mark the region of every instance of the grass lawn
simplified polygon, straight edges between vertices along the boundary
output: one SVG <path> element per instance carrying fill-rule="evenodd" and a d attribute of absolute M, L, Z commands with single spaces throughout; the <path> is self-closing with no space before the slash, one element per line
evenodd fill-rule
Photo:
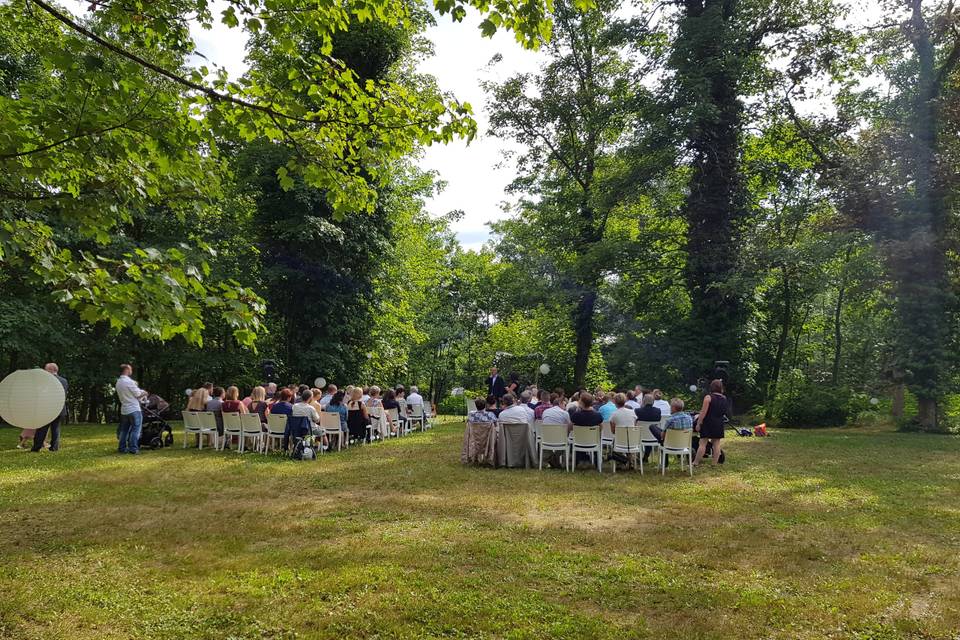
<path fill-rule="evenodd" d="M 484 637 L 533 638 L 960 638 L 960 438 L 860 429 L 774 432 L 769 439 L 729 439 L 730 459 L 724 469 L 703 468 L 692 480 L 672 464 L 666 479 L 655 474 L 537 471 L 464 468 L 458 462 L 463 423 L 449 422 L 428 433 L 303 462 L 228 452 L 182 450 L 179 431 L 174 449 L 117 456 L 112 426 L 68 426 L 60 453 L 15 451 L 16 430 L 0 428 L 0 638 L 263 638 Z"/>

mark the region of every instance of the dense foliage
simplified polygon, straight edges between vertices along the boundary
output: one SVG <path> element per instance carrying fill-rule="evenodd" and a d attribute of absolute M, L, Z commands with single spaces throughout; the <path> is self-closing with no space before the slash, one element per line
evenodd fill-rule
<path fill-rule="evenodd" d="M 390 0 L 318 4 L 303 12 L 294 1 L 229 0 L 217 17 L 206 0 L 187 0 L 146 10 L 135 2 L 93 3 L 79 16 L 40 0 L 0 4 L 0 357 L 6 370 L 56 358 L 75 383 L 74 408 L 85 418 L 98 419 L 110 401 L 103 388 L 118 361 L 133 360 L 144 383 L 169 396 L 206 379 L 249 385 L 263 379 L 266 359 L 282 379 L 419 383 L 451 409 L 463 404 L 449 395 L 456 386 L 479 392 L 490 363 L 540 386 L 658 386 L 678 394 L 712 377 L 717 361 L 727 361 L 736 410 L 799 426 L 841 423 L 868 409 L 872 395 L 929 431 L 948 426 L 956 363 L 957 215 L 960 167 L 960 17 L 950 1 L 885 0 L 875 14 L 859 15 L 843 0 L 690 0 L 642 4 L 630 14 L 619 2 L 435 2 L 434 9 L 460 22 L 469 6 L 484 12 L 483 33 L 510 28 L 520 43 L 543 51 L 541 70 L 486 84 L 492 135 L 519 143 L 512 215 L 492 225 L 492 239 L 482 251 L 464 251 L 450 229 L 459 212 L 432 219 L 423 210 L 438 178 L 415 169 L 420 147 L 476 134 L 471 110 L 417 71 L 416 60 L 431 53 L 421 33 L 433 19 L 424 6 Z M 240 80 L 190 63 L 189 23 L 216 21 L 249 33 L 248 72 Z"/>

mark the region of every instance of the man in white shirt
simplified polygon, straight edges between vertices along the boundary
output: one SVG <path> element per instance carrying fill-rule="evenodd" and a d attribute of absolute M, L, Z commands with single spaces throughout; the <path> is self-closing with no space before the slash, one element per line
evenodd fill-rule
<path fill-rule="evenodd" d="M 137 384 L 131 377 L 133 370 L 129 364 L 122 364 L 120 368 L 120 375 L 116 383 L 115 388 L 120 408 L 120 420 L 118 430 L 118 453 L 139 454 L 139 443 L 142 427 L 142 414 L 141 399 L 147 395 L 146 391 L 140 389 Z"/>
<path fill-rule="evenodd" d="M 320 400 L 320 404 L 324 409 L 328 406 L 333 397 L 337 392 L 337 387 L 333 384 L 328 385 L 326 394 L 323 395 Z"/>
<path fill-rule="evenodd" d="M 672 412 L 670 403 L 663 399 L 662 393 L 660 389 L 654 389 L 652 394 L 654 398 L 653 406 L 659 409 L 662 417 L 668 417 Z"/>
<path fill-rule="evenodd" d="M 408 407 L 415 405 L 423 405 L 423 398 L 419 393 L 418 386 L 411 386 L 409 395 L 407 395 L 406 399 Z"/>
<path fill-rule="evenodd" d="M 291 412 L 291 418 L 288 422 L 287 432 L 284 434 L 283 449 L 287 450 L 290 437 L 292 436 L 296 438 L 303 437 L 314 432 L 313 429 L 320 423 L 320 416 L 316 409 L 310 404 L 312 400 L 312 393 L 309 389 L 302 392 L 300 400 L 293 405 Z M 301 420 L 301 418 L 306 418 L 306 420 Z"/>
<path fill-rule="evenodd" d="M 501 400 L 502 409 L 499 415 L 499 419 L 501 423 L 517 424 L 528 423 L 532 420 L 531 416 L 532 412 L 529 408 L 521 404 L 517 404 L 514 396 L 508 393 Z"/>
<path fill-rule="evenodd" d="M 533 422 L 535 418 L 535 412 L 534 408 L 530 406 L 533 395 L 530 390 L 526 390 L 521 393 L 519 405 L 525 409 L 526 409 L 528 416 L 528 422 Z"/>
<path fill-rule="evenodd" d="M 563 408 L 557 405 L 555 405 L 548 408 L 542 413 L 541 420 L 544 424 L 564 424 L 569 426 L 571 425 L 570 414 Z"/>

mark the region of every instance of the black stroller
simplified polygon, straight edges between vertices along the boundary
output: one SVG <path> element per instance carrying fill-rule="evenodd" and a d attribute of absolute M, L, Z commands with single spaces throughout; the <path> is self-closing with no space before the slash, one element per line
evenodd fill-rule
<path fill-rule="evenodd" d="M 154 394 L 149 394 L 145 403 L 142 404 L 143 420 L 139 446 L 143 448 L 155 449 L 172 446 L 173 442 L 173 430 L 170 424 L 166 422 L 165 417 L 170 408 L 170 404 L 158 395 Z"/>

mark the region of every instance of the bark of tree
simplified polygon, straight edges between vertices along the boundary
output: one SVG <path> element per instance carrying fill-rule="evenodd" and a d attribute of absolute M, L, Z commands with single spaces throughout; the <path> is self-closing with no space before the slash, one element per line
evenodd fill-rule
<path fill-rule="evenodd" d="M 832 384 L 836 386 L 840 381 L 839 369 L 841 360 L 843 339 L 842 334 L 842 313 L 847 281 L 847 272 L 846 268 L 851 256 L 852 251 L 852 247 L 848 246 L 845 252 L 844 261 L 841 268 L 841 275 L 840 282 L 838 286 L 837 301 L 834 310 L 833 318 L 834 330 L 834 348 L 832 368 Z"/>

